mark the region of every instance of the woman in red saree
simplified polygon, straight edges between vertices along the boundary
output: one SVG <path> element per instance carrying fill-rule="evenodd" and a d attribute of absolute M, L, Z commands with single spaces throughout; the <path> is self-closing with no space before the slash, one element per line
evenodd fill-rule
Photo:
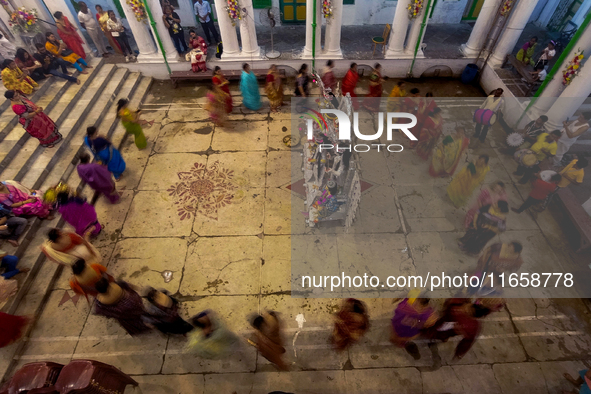
<path fill-rule="evenodd" d="M 339 311 L 335 317 L 335 323 L 331 340 L 337 350 L 344 350 L 359 340 L 366 333 L 370 326 L 366 305 L 359 300 L 352 298 L 347 298 L 343 303 Z"/>
<path fill-rule="evenodd" d="M 379 63 L 375 63 L 372 73 L 370 76 L 369 89 L 369 93 L 366 97 L 371 99 L 367 100 L 364 106 L 369 110 L 372 111 L 379 111 L 380 103 L 379 97 L 380 99 L 382 97 L 383 87 L 382 87 L 384 80 L 381 75 L 381 66 Z"/>
<path fill-rule="evenodd" d="M 56 124 L 44 113 L 42 107 L 38 107 L 24 96 L 13 90 L 9 90 L 5 92 L 5 97 L 11 101 L 13 111 L 19 116 L 19 122 L 32 137 L 37 138 L 42 146 L 51 148 L 62 139 L 62 135 L 58 131 Z"/>
<path fill-rule="evenodd" d="M 202 72 L 206 72 L 207 45 L 202 37 L 198 36 L 195 31 L 191 29 L 189 33 L 189 37 L 190 39 L 189 43 L 193 51 L 189 52 L 191 53 L 192 71 L 195 72 L 201 71 Z M 193 53 L 194 55 L 194 62 L 193 59 Z"/>
<path fill-rule="evenodd" d="M 354 91 L 356 86 L 359 79 L 358 69 L 356 63 L 351 63 L 350 68 L 342 81 L 342 95 L 345 96 L 348 92 L 352 99 L 352 104 L 354 109 L 358 111 L 359 105 L 357 100 L 355 99 L 357 96 Z"/>
<path fill-rule="evenodd" d="M 277 112 L 279 107 L 283 104 L 283 93 L 282 78 L 278 73 L 276 65 L 273 64 L 268 71 L 266 78 L 265 92 L 270 103 L 270 107 L 272 112 Z"/>
<path fill-rule="evenodd" d="M 439 107 L 435 107 L 428 115 L 423 122 L 419 135 L 416 150 L 417 155 L 424 160 L 428 160 L 428 159 L 436 145 L 439 138 L 442 132 L 443 120 L 441 114 L 441 110 Z"/>
<path fill-rule="evenodd" d="M 227 94 L 226 99 L 225 97 L 226 103 L 226 112 L 231 114 L 233 107 L 233 102 L 232 97 L 230 93 L 229 86 L 229 82 L 223 75 L 219 66 L 214 67 L 214 74 L 212 80 L 213 84 L 219 87 L 223 92 Z"/>
<path fill-rule="evenodd" d="M 56 22 L 56 26 L 58 30 L 58 35 L 67 46 L 71 50 L 85 60 L 86 58 L 86 54 L 83 47 L 83 41 L 77 32 L 78 29 L 73 26 L 69 21 L 67 17 L 65 17 L 61 11 L 57 11 L 54 15 Z"/>
<path fill-rule="evenodd" d="M 30 319 L 26 317 L 7 314 L 0 311 L 0 348 L 7 346 L 15 342 L 21 338 L 25 334 L 27 326 L 30 322 Z"/>

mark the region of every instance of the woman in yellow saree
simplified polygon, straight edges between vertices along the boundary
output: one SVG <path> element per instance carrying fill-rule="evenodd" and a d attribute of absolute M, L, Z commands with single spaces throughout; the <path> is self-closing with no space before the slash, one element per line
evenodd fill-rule
<path fill-rule="evenodd" d="M 103 33 L 107 39 L 111 48 L 119 55 L 124 55 L 119 45 L 115 40 L 107 27 L 107 22 L 109 18 L 108 12 L 104 11 L 101 5 L 96 5 L 95 8 L 97 12 L 96 18 Z"/>
<path fill-rule="evenodd" d="M 458 127 L 453 135 L 447 136 L 439 143 L 433 151 L 433 155 L 429 169 L 429 174 L 434 177 L 445 177 L 452 176 L 455 171 L 458 164 L 461 159 L 462 155 L 469 144 L 469 140 L 465 135 L 465 129 L 462 127 Z"/>
<path fill-rule="evenodd" d="M 459 208 L 465 205 L 470 198 L 474 190 L 483 182 L 486 175 L 490 169 L 488 165 L 489 157 L 488 155 L 480 155 L 476 161 L 470 163 L 459 172 L 457 176 L 453 178 L 447 189 L 448 195 L 455 207 Z"/>
<path fill-rule="evenodd" d="M 20 68 L 18 68 L 14 60 L 10 59 L 6 59 L 2 64 L 2 69 L 1 73 L 2 81 L 7 90 L 14 90 L 26 95 L 28 95 L 38 88 L 38 85 L 32 78 L 28 77 L 28 73 L 24 73 Z"/>
<path fill-rule="evenodd" d="M 389 94 L 387 104 L 387 108 L 388 112 L 399 112 L 402 106 L 402 98 L 406 96 L 406 92 L 404 89 L 405 85 L 405 81 L 399 81 L 394 87 Z"/>

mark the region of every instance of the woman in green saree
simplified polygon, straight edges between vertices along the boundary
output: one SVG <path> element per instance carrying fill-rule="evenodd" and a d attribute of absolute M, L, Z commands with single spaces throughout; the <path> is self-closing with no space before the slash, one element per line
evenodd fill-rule
<path fill-rule="evenodd" d="M 520 61 L 525 65 L 532 64 L 533 67 L 533 60 L 532 60 L 537 44 L 538 38 L 534 35 L 530 40 L 523 45 L 516 55 L 516 59 Z"/>

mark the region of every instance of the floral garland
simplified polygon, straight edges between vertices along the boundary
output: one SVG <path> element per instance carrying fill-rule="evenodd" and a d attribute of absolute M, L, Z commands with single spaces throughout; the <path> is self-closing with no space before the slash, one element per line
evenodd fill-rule
<path fill-rule="evenodd" d="M 584 58 L 584 51 L 580 50 L 580 51 L 576 53 L 574 57 L 567 65 L 563 73 L 563 85 L 568 86 L 572 81 L 576 77 L 580 71 L 581 63 Z"/>
<path fill-rule="evenodd" d="M 242 18 L 241 12 L 240 5 L 238 0 L 227 0 L 226 10 L 231 21 L 232 21 L 232 25 L 235 26 L 237 20 L 241 20 Z"/>
<path fill-rule="evenodd" d="M 409 17 L 411 20 L 417 18 L 419 15 L 424 5 L 424 1 L 422 0 L 411 0 L 411 3 L 409 4 L 407 10 L 408 8 Z"/>
<path fill-rule="evenodd" d="M 11 27 L 13 31 L 17 33 L 34 32 L 38 32 L 40 31 L 39 27 L 37 23 L 37 11 L 34 9 L 28 10 L 23 7 L 21 7 L 10 14 L 9 26 Z"/>
<path fill-rule="evenodd" d="M 126 0 L 126 4 L 128 4 L 131 8 L 134 13 L 136 18 L 138 22 L 146 22 L 147 20 L 147 15 L 143 1 L 144 0 Z"/>
<path fill-rule="evenodd" d="M 504 2 L 501 10 L 500 13 L 501 16 L 506 16 L 511 10 L 514 3 L 514 0 L 505 0 Z"/>
<path fill-rule="evenodd" d="M 322 10 L 324 18 L 327 19 L 331 19 L 333 16 L 333 9 L 332 0 L 323 0 L 322 6 Z"/>

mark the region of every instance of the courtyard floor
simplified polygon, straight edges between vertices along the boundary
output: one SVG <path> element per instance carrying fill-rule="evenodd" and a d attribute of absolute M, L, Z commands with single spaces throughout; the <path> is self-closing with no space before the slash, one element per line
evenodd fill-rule
<path fill-rule="evenodd" d="M 71 300 L 66 269 L 53 291 L 18 364 L 45 359 L 66 364 L 71 358 L 89 358 L 115 365 L 141 383 L 135 392 L 148 394 L 267 393 L 276 390 L 297 393 L 409 393 L 552 394 L 571 388 L 561 375 L 566 371 L 572 374 L 591 365 L 591 331 L 589 310 L 581 299 L 524 298 L 507 300 L 507 309 L 486 318 L 480 339 L 460 362 L 451 362 L 455 340 L 429 348 L 424 340 L 418 342 L 422 358 L 417 361 L 388 342 L 389 323 L 396 299 L 366 299 L 372 324 L 369 332 L 358 344 L 338 354 L 329 345 L 333 312 L 338 308 L 339 299 L 298 299 L 290 296 L 291 229 L 303 227 L 303 216 L 292 213 L 292 193 L 286 187 L 294 181 L 290 160 L 300 152 L 288 150 L 281 141 L 291 128 L 289 106 L 279 113 L 270 113 L 267 105 L 256 114 L 243 108 L 237 84 L 231 84 L 235 107 L 228 128 L 214 127 L 203 108 L 205 87 L 184 85 L 173 91 L 169 82 L 155 83 L 143 107 L 143 117 L 157 121 L 147 130 L 148 148 L 139 152 L 130 140 L 122 150 L 128 168 L 118 187 L 124 192 L 121 204 L 111 206 L 101 197 L 96 210 L 105 229 L 95 242 L 113 275 L 140 287 L 149 286 L 167 289 L 181 301 L 183 316 L 190 317 L 205 309 L 215 310 L 237 334 L 249 336 L 248 314 L 267 309 L 279 311 L 284 322 L 290 372 L 279 372 L 244 341 L 231 357 L 221 360 L 204 360 L 184 351 L 185 338 L 154 333 L 138 338 L 129 337 L 116 322 L 93 315 L 85 298 Z M 373 186 L 362 195 L 359 217 L 352 229 L 379 226 L 385 247 L 376 251 L 373 258 L 418 264 L 439 259 L 462 259 L 473 265 L 477 259 L 460 254 L 454 241 L 462 234 L 464 211 L 456 210 L 445 197 L 446 180 L 430 178 L 427 164 L 411 153 L 383 157 L 383 173 L 362 172 L 376 163 L 361 162 L 361 178 Z M 502 240 L 517 238 L 524 244 L 524 258 L 531 272 L 538 265 L 554 264 L 558 260 L 572 272 L 585 269 L 588 255 L 575 255 L 567 239 L 559 211 L 553 207 L 533 217 L 525 214 L 511 217 Z M 238 191 L 219 190 L 227 195 L 229 204 L 217 210 L 182 217 L 170 191 L 195 164 L 207 166 L 213 182 L 221 169 L 231 171 Z M 530 188 L 515 183 L 515 165 L 497 150 L 504 136 L 501 130 L 492 130 L 486 144 L 470 145 L 469 158 L 485 153 L 490 156 L 492 169 L 485 181 L 486 185 L 501 179 L 507 186 L 511 206 L 520 205 Z M 457 81 L 426 81 L 408 86 L 446 96 L 482 97 L 482 93 Z M 400 215 L 386 218 L 368 215 L 380 204 L 399 206 Z M 332 229 L 303 230 L 312 243 L 330 236 Z M 304 327 L 299 329 L 295 317 L 304 313 Z M 2 349 L 0 359 L 4 364 L 11 349 Z M 172 271 L 172 280 L 165 282 L 164 271 Z M 367 93 L 367 86 L 362 86 L 358 93 Z M 26 297 L 21 310 L 27 311 Z"/>

